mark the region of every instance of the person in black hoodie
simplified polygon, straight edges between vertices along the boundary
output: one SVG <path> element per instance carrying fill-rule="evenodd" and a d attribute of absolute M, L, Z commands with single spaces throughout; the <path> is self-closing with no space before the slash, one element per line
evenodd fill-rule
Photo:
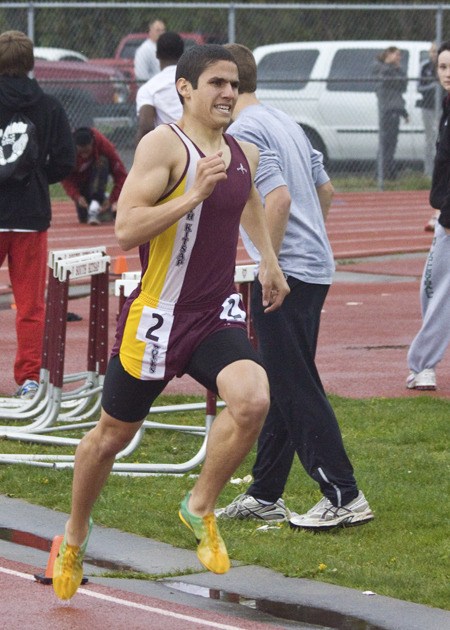
<path fill-rule="evenodd" d="M 27 126 L 35 133 L 37 150 L 34 167 L 20 180 L 12 176 L 0 181 L 0 267 L 7 258 L 11 284 L 17 309 L 16 326 L 18 345 L 14 366 L 14 377 L 19 387 L 15 395 L 25 398 L 32 398 L 38 389 L 44 328 L 47 251 L 47 233 L 51 220 L 51 208 L 49 185 L 62 180 L 73 169 L 75 162 L 75 151 L 69 123 L 63 107 L 56 98 L 44 93 L 36 81 L 28 77 L 34 66 L 33 42 L 23 33 L 18 31 L 7 31 L 0 34 L 0 159 L 0 171 L 5 162 L 4 156 L 12 143 L 25 146 L 33 134 L 22 133 L 18 127 L 10 124 L 13 116 L 18 113 L 24 114 L 31 123 Z"/>
<path fill-rule="evenodd" d="M 437 388 L 435 368 L 442 359 L 450 342 L 450 41 L 446 41 L 438 48 L 437 73 L 441 85 L 447 93 L 443 103 L 443 111 L 439 126 L 439 130 L 430 195 L 430 205 L 440 211 L 431 247 L 426 261 L 421 283 L 420 292 L 422 315 L 422 325 L 408 350 L 407 361 L 410 371 L 406 383 L 407 389 L 426 390 L 433 390 Z"/>

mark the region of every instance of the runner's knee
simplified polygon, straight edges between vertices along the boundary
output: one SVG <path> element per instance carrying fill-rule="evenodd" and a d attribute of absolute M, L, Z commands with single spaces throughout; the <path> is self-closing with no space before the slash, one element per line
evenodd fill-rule
<path fill-rule="evenodd" d="M 127 446 L 133 438 L 141 426 L 141 422 L 131 423 L 121 422 L 112 418 L 108 415 L 104 414 L 95 428 L 86 436 L 93 447 L 97 452 L 97 458 L 102 459 L 114 456 Z"/>
<path fill-rule="evenodd" d="M 269 388 L 265 371 L 259 366 L 255 365 L 255 369 L 246 374 L 232 379 L 228 382 L 222 383 L 221 392 L 221 396 L 225 401 L 229 410 L 235 421 L 242 429 L 259 432 L 269 410 L 270 402 Z"/>

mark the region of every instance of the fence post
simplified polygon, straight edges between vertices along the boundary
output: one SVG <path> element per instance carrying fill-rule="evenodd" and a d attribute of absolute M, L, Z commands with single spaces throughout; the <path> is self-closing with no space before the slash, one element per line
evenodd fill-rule
<path fill-rule="evenodd" d="M 33 2 L 30 2 L 28 6 L 27 13 L 27 33 L 29 38 L 34 42 L 35 40 L 35 8 Z"/>
<path fill-rule="evenodd" d="M 436 29 L 435 41 L 438 48 L 442 42 L 443 32 L 443 9 L 442 5 L 440 5 L 437 10 L 435 19 Z"/>
<path fill-rule="evenodd" d="M 236 33 L 236 12 L 234 4 L 230 4 L 228 11 L 228 43 L 235 43 Z"/>

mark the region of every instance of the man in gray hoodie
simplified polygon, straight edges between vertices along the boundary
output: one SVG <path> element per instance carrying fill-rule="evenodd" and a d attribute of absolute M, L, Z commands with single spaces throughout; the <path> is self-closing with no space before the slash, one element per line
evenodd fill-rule
<path fill-rule="evenodd" d="M 258 440 L 257 458 L 253 468 L 254 481 L 245 494 L 239 495 L 231 504 L 215 513 L 222 518 L 252 518 L 268 521 L 289 521 L 292 528 L 323 530 L 366 523 L 374 516 L 364 495 L 358 488 L 334 412 L 325 394 L 315 362 L 315 357 L 321 312 L 334 272 L 334 261 L 324 222 L 331 203 L 333 187 L 323 166 L 321 154 L 314 150 L 301 127 L 282 111 L 260 103 L 255 94 L 257 73 L 255 60 L 250 50 L 242 45 L 232 44 L 225 46 L 232 52 L 239 69 L 239 96 L 228 133 L 240 140 L 254 143 L 260 149 L 260 160 L 254 183 L 264 201 L 266 217 L 273 246 L 291 291 L 277 312 L 264 314 L 260 306 L 261 284 L 256 280 L 253 285 L 251 312 L 261 355 L 269 377 L 271 396 L 271 407 Z M 324 497 L 304 515 L 291 515 L 282 498 L 295 453 L 310 477 L 318 483 Z M 258 263 L 260 256 L 247 234 L 242 232 L 244 243 L 251 257 Z"/>

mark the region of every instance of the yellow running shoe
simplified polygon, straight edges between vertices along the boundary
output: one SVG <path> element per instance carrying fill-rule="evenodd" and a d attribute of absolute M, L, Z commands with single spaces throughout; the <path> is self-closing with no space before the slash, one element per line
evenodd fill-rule
<path fill-rule="evenodd" d="M 66 540 L 66 535 L 61 544 L 58 555 L 55 561 L 53 569 L 53 589 L 58 598 L 62 600 L 67 600 L 71 599 L 78 589 L 83 579 L 83 561 L 93 523 L 92 518 L 89 519 L 89 527 L 87 535 L 81 546 L 69 545 Z"/>
<path fill-rule="evenodd" d="M 200 561 L 205 568 L 213 573 L 220 574 L 226 573 L 230 568 L 230 562 L 225 544 L 218 529 L 214 513 L 210 513 L 203 517 L 196 516 L 189 512 L 187 505 L 191 494 L 188 492 L 180 506 L 179 515 L 181 520 L 194 534 L 198 543 L 197 551 L 197 555 Z"/>

